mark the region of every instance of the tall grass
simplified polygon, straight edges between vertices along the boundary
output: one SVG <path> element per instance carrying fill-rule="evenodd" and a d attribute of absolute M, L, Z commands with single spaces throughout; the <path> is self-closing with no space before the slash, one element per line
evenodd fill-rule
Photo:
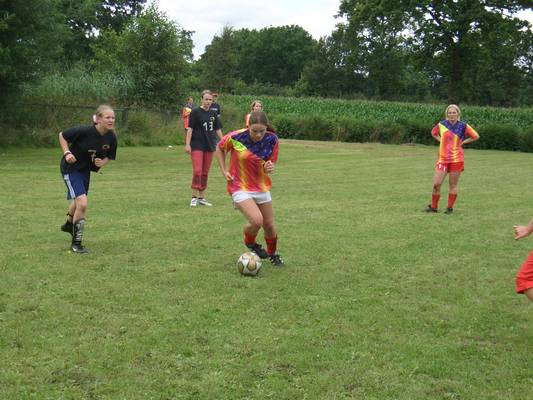
<path fill-rule="evenodd" d="M 25 101 L 49 104 L 76 105 L 84 105 L 94 103 L 120 103 L 123 105 L 128 105 L 128 100 L 132 93 L 133 83 L 130 77 L 126 75 L 121 76 L 108 74 L 96 71 L 87 71 L 83 66 L 77 66 L 65 72 L 59 72 L 44 77 L 41 81 L 36 84 L 24 85 L 22 89 L 22 97 Z"/>

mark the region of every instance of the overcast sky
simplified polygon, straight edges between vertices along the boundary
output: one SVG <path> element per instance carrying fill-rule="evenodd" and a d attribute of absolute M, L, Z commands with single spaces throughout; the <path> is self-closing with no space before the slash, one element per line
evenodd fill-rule
<path fill-rule="evenodd" d="M 330 34 L 335 29 L 335 25 L 344 20 L 334 17 L 338 12 L 340 1 L 336 0 L 219 0 L 210 1 L 202 0 L 197 2 L 189 0 L 157 0 L 159 10 L 163 11 L 170 19 L 175 21 L 185 30 L 194 31 L 192 38 L 194 45 L 193 53 L 196 60 L 204 52 L 205 46 L 211 43 L 213 36 L 221 33 L 224 26 L 230 26 L 236 29 L 246 28 L 253 29 L 259 29 L 271 26 L 299 25 L 316 39 Z M 533 24 L 533 11 L 521 15 Z"/>
<path fill-rule="evenodd" d="M 196 60 L 204 51 L 205 46 L 211 43 L 213 36 L 221 33 L 224 26 L 230 26 L 236 29 L 246 28 L 253 29 L 259 29 L 271 26 L 298 25 L 304 29 L 316 39 L 330 34 L 335 28 L 335 24 L 342 20 L 338 18 L 334 19 L 334 15 L 338 12 L 340 1 L 334 0 L 267 0 L 263 1 L 251 0 L 220 0 L 210 1 L 158 0 L 158 9 L 165 12 L 168 17 L 178 23 L 184 30 L 195 31 L 192 37 L 194 45 L 193 52 Z"/>

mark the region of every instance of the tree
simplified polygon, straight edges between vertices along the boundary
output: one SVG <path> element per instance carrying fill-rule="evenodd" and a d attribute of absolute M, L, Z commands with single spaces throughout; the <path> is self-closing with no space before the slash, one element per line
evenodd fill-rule
<path fill-rule="evenodd" d="M 142 10 L 146 0 L 80 0 L 76 1 L 68 0 L 59 0 L 59 12 L 64 15 L 64 22 L 70 31 L 66 45 L 66 54 L 69 54 L 68 60 L 87 60 L 92 57 L 91 44 L 95 42 L 100 32 L 111 30 L 119 34 L 132 18 L 138 15 Z"/>
<path fill-rule="evenodd" d="M 367 35 L 377 30 L 397 38 L 409 33 L 403 42 L 416 56 L 413 60 L 430 75 L 434 77 L 437 86 L 441 85 L 445 88 L 449 102 L 458 102 L 467 98 L 467 88 L 470 84 L 466 80 L 474 63 L 479 62 L 483 52 L 477 50 L 484 44 L 478 40 L 491 32 L 502 30 L 508 31 L 510 25 L 516 33 L 528 24 L 511 16 L 519 10 L 533 7 L 532 2 L 521 0 L 472 0 L 438 1 L 425 0 L 421 1 L 403 0 L 392 2 L 385 0 L 341 0 L 339 15 L 347 17 L 348 29 L 355 44 L 364 36 L 369 43 L 395 43 L 390 41 L 384 41 L 384 36 Z M 516 64 L 516 55 L 511 52 L 499 52 L 500 56 L 506 59 L 505 65 Z M 509 35 L 510 46 L 520 47 L 518 35 Z M 386 25 L 386 29 L 380 29 L 379 25 Z M 496 47 L 492 52 L 500 50 Z"/>
<path fill-rule="evenodd" d="M 290 86 L 297 82 L 304 67 L 311 58 L 314 52 L 316 43 L 307 31 L 297 25 L 264 28 L 259 31 L 249 31 L 239 54 L 239 72 L 246 83 L 258 82 L 282 86 Z"/>
<path fill-rule="evenodd" d="M 176 23 L 169 21 L 165 15 L 152 5 L 138 16 L 133 18 L 120 33 L 112 30 L 106 30 L 99 36 L 97 42 L 92 47 L 95 53 L 95 57 L 91 63 L 95 68 L 120 76 L 127 75 L 134 81 L 133 96 L 127 100 L 131 103 L 137 102 L 165 106 L 175 105 L 176 100 L 184 95 L 184 82 L 190 72 L 190 62 L 192 62 L 192 45 L 191 32 L 181 29 Z"/>
<path fill-rule="evenodd" d="M 355 92 L 364 92 L 365 78 L 362 73 L 356 73 L 354 68 L 347 56 L 349 52 L 345 45 L 346 43 L 344 36 L 346 32 L 341 28 L 333 32 L 331 36 L 321 38 L 318 42 L 313 56 L 305 66 L 296 87 L 296 92 L 305 95 L 340 97 L 347 94 Z"/>
<path fill-rule="evenodd" d="M 289 86 L 297 82 L 304 67 L 313 54 L 316 43 L 312 38 L 303 28 L 297 26 L 268 27 L 259 31 L 246 29 L 236 31 L 229 27 L 224 28 L 221 35 L 215 37 L 202 56 L 200 60 L 202 75 L 207 86 L 215 88 L 229 90 L 235 87 L 241 81 L 247 84 L 259 83 L 268 85 Z"/>
<path fill-rule="evenodd" d="M 239 78 L 237 69 L 238 61 L 237 44 L 234 31 L 231 27 L 225 26 L 220 35 L 215 35 L 211 43 L 207 45 L 204 53 L 198 62 L 198 66 L 204 87 L 219 91 L 231 92 L 236 85 Z"/>
<path fill-rule="evenodd" d="M 0 93 L 3 98 L 8 94 L 15 91 L 20 83 L 30 81 L 54 67 L 57 60 L 62 53 L 63 36 L 67 32 L 62 23 L 62 16 L 57 12 L 56 1 L 52 0 L 0 0 Z"/>

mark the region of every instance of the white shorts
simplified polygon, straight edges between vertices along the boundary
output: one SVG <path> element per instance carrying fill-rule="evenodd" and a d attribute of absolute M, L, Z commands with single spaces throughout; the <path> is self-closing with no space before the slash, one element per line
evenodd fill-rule
<path fill-rule="evenodd" d="M 234 203 L 239 203 L 246 200 L 250 199 L 254 200 L 256 204 L 261 204 L 271 202 L 272 200 L 270 191 L 266 192 L 257 192 L 237 191 L 232 194 L 232 198 Z"/>

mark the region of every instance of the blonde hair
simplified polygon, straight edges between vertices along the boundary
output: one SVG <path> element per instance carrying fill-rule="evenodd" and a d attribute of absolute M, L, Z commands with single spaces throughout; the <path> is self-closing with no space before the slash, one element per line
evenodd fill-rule
<path fill-rule="evenodd" d="M 447 120 L 448 114 L 448 112 L 450 108 L 455 108 L 458 114 L 458 119 L 460 119 L 461 115 L 461 111 L 459 107 L 458 106 L 454 104 L 449 104 L 451 105 L 448 105 L 445 111 L 445 117 Z"/>
<path fill-rule="evenodd" d="M 108 110 L 115 112 L 111 106 L 103 104 L 103 105 L 98 106 L 97 110 L 96 108 L 95 116 L 100 117 L 102 117 L 104 112 Z"/>
<path fill-rule="evenodd" d="M 201 92 L 201 97 L 203 100 L 204 95 L 209 94 L 212 96 L 213 96 L 213 94 L 210 90 L 206 89 Z"/>

